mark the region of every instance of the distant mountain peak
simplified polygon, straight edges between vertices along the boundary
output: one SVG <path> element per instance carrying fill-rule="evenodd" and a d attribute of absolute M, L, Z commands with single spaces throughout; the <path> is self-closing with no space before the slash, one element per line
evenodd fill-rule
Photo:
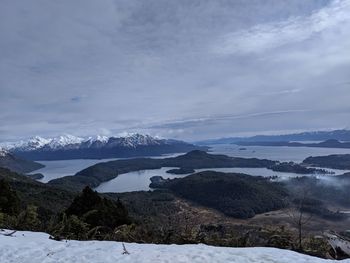
<path fill-rule="evenodd" d="M 28 150 L 34 150 L 42 147 L 47 144 L 52 140 L 50 139 L 46 139 L 42 137 L 38 136 L 36 136 L 31 138 L 27 141 L 21 141 L 17 143 L 14 144 L 13 147 L 18 148 L 25 148 Z M 10 145 L 10 149 L 12 148 Z"/>
<path fill-rule="evenodd" d="M 160 144 L 159 140 L 149 135 L 144 135 L 137 133 L 124 137 L 122 137 L 122 143 L 124 146 L 135 147 L 136 147 L 140 145 L 155 145 Z"/>
<path fill-rule="evenodd" d="M 50 148 L 58 148 L 63 147 L 67 145 L 78 144 L 84 141 L 84 139 L 82 138 L 67 134 L 66 135 L 62 135 L 51 139 L 48 140 L 50 140 L 48 144 Z"/>
<path fill-rule="evenodd" d="M 96 141 L 107 142 L 109 138 L 109 137 L 101 135 L 97 135 L 95 138 Z"/>
<path fill-rule="evenodd" d="M 16 149 L 26 151 L 31 151 L 39 149 L 46 147 L 47 148 L 54 148 L 52 149 L 63 147 L 67 145 L 72 144 L 81 143 L 84 139 L 82 138 L 67 134 L 52 138 L 44 138 L 40 136 L 35 136 L 26 141 L 23 140 L 18 142 L 12 143 L 6 143 L 3 147 L 8 150 Z"/>
<path fill-rule="evenodd" d="M 196 142 L 196 144 L 201 145 L 224 144 L 229 144 L 239 142 L 285 142 L 296 141 L 294 142 L 303 141 L 324 141 L 331 140 L 346 141 L 350 141 L 350 130 L 340 129 L 342 130 L 320 131 L 310 131 L 298 133 L 285 134 L 275 135 L 257 135 L 249 137 L 231 137 L 215 139 L 207 140 Z"/>
<path fill-rule="evenodd" d="M 97 142 L 103 143 L 107 143 L 109 139 L 109 137 L 101 135 L 97 135 L 95 136 L 91 136 L 89 137 L 84 141 L 91 144 Z"/>

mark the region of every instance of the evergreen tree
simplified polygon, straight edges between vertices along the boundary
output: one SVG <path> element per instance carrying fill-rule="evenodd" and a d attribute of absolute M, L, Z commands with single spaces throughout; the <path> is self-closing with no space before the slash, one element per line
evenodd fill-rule
<path fill-rule="evenodd" d="M 66 213 L 62 215 L 62 220 L 57 224 L 55 228 L 51 231 L 55 239 L 59 240 L 64 239 L 72 239 L 83 240 L 88 238 L 89 225 L 83 221 L 79 219 L 76 215 L 72 215 L 68 217 L 67 217 Z"/>
<path fill-rule="evenodd" d="M 18 217 L 18 224 L 17 222 L 18 228 L 28 230 L 38 230 L 40 226 L 40 222 L 41 223 L 38 217 L 37 208 L 36 206 L 32 205 L 28 205 L 25 210 L 20 213 Z"/>
<path fill-rule="evenodd" d="M 15 191 L 13 191 L 10 185 L 4 180 L 0 180 L 0 213 L 11 215 L 17 215 L 19 211 L 20 206 L 20 202 L 18 197 Z"/>
<path fill-rule="evenodd" d="M 128 213 L 127 210 L 121 202 L 120 200 L 115 202 L 106 198 L 101 198 L 96 191 L 93 191 L 90 187 L 85 187 L 81 195 L 75 198 L 70 206 L 66 211 L 67 216 L 76 215 L 80 219 L 87 223 L 92 227 L 101 226 L 108 227 L 112 229 L 120 225 L 129 223 Z"/>
<path fill-rule="evenodd" d="M 101 203 L 101 199 L 96 191 L 93 191 L 90 187 L 86 186 L 83 190 L 81 195 L 77 196 L 73 201 L 69 208 L 66 210 L 66 214 L 69 215 L 73 215 L 81 216 L 91 210 L 93 210 Z"/>

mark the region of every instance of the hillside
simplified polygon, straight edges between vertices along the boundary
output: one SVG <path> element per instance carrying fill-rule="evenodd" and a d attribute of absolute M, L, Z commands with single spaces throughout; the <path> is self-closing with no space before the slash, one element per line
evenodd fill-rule
<path fill-rule="evenodd" d="M 114 263 L 118 262 L 147 263 L 155 262 L 160 263 L 170 262 L 175 263 L 185 262 L 216 263 L 223 263 L 227 262 L 236 263 L 248 263 L 252 262 L 269 263 L 288 263 L 292 262 L 305 263 L 314 262 L 312 263 L 333 262 L 331 261 L 309 256 L 286 250 L 271 248 L 240 248 L 214 247 L 200 244 L 198 245 L 163 245 L 147 244 L 125 243 L 109 241 L 75 241 L 69 240 L 60 242 L 49 239 L 49 235 L 45 233 L 20 231 L 15 233 L 11 237 L 3 235 L 12 231 L 6 230 L 0 232 L 0 262 L 5 263 L 16 262 L 20 263 L 57 262 L 74 263 L 78 262 L 93 263 Z M 350 262 L 348 259 L 342 262 Z M 127 252 L 124 253 L 124 246 Z"/>
<path fill-rule="evenodd" d="M 60 211 L 69 205 L 75 195 L 74 193 L 60 189 L 55 188 L 47 184 L 41 183 L 26 176 L 18 174 L 9 170 L 4 168 L 0 168 L 0 180 L 5 179 L 17 193 L 21 203 L 21 206 L 24 207 L 29 204 L 35 205 L 40 209 L 46 214 L 54 214 Z"/>
<path fill-rule="evenodd" d="M 310 157 L 306 158 L 303 162 L 304 164 L 316 166 L 320 167 L 337 169 L 341 169 L 345 170 L 350 169 L 350 154 L 335 154 L 337 155 L 320 156 Z"/>
<path fill-rule="evenodd" d="M 257 214 L 273 210 L 281 209 L 285 205 L 283 200 L 287 197 L 287 193 L 282 184 L 270 182 L 269 179 L 241 174 L 232 174 L 210 171 L 206 171 L 190 175 L 184 178 L 177 178 L 170 180 L 165 180 L 163 184 L 158 185 L 158 187 L 169 189 L 174 193 L 179 196 L 202 205 L 216 209 L 226 215 L 238 218 L 249 218 Z"/>
<path fill-rule="evenodd" d="M 17 156 L 6 151 L 4 151 L 0 149 L 0 167 L 7 168 L 15 172 L 22 173 L 28 173 L 41 168 L 45 166 L 42 164 L 28 160 L 23 159 L 18 157 Z"/>

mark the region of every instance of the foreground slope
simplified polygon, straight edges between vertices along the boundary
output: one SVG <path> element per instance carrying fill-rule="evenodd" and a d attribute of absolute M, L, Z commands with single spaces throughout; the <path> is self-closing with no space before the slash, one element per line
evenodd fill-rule
<path fill-rule="evenodd" d="M 125 243 L 125 247 L 129 254 L 123 254 L 123 246 L 121 242 L 103 241 L 56 241 L 50 240 L 48 235 L 44 233 L 26 232 L 17 232 L 11 236 L 2 235 L 11 231 L 0 231 L 0 263 L 6 263 L 13 262 L 22 263 L 55 262 L 76 263 L 74 262 L 95 263 L 105 263 L 128 262 L 139 263 L 156 262 L 160 263 L 165 262 L 194 262 L 207 263 L 224 262 L 238 263 L 255 262 L 284 263 L 296 262 L 300 263 L 313 262 L 317 263 L 322 262 L 331 262 L 331 261 L 313 257 L 286 250 L 271 248 L 235 248 L 215 247 L 203 245 L 163 245 L 145 244 Z M 341 262 L 350 262 L 350 260 L 345 260 Z"/>

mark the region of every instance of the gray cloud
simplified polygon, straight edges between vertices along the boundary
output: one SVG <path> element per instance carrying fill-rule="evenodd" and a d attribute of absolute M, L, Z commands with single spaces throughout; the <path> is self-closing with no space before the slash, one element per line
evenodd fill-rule
<path fill-rule="evenodd" d="M 0 12 L 0 48 L 2 52 L 0 59 L 0 119 L 1 127 L 0 140 L 9 140 L 36 135 L 48 136 L 66 133 L 85 135 L 100 133 L 108 135 L 128 131 L 145 132 L 161 136 L 190 139 L 270 131 L 336 128 L 349 126 L 349 101 L 350 43 L 350 3 L 346 0 L 266 0 L 236 1 L 182 0 L 176 1 L 106 0 L 98 1 L 88 0 L 36 1 L 4 0 Z"/>
<path fill-rule="evenodd" d="M 328 6 L 320 10 L 316 11 L 309 16 L 299 17 L 292 17 L 284 21 L 277 23 L 259 24 L 247 30 L 240 30 L 230 34 L 225 35 L 221 41 L 223 42 L 216 51 L 219 53 L 227 54 L 242 53 L 259 53 L 282 46 L 304 41 L 309 39 L 314 35 L 321 34 L 331 29 L 331 31 L 340 26 L 342 27 L 344 23 L 349 24 L 350 19 L 348 15 L 349 7 L 348 1 L 336 0 Z"/>

